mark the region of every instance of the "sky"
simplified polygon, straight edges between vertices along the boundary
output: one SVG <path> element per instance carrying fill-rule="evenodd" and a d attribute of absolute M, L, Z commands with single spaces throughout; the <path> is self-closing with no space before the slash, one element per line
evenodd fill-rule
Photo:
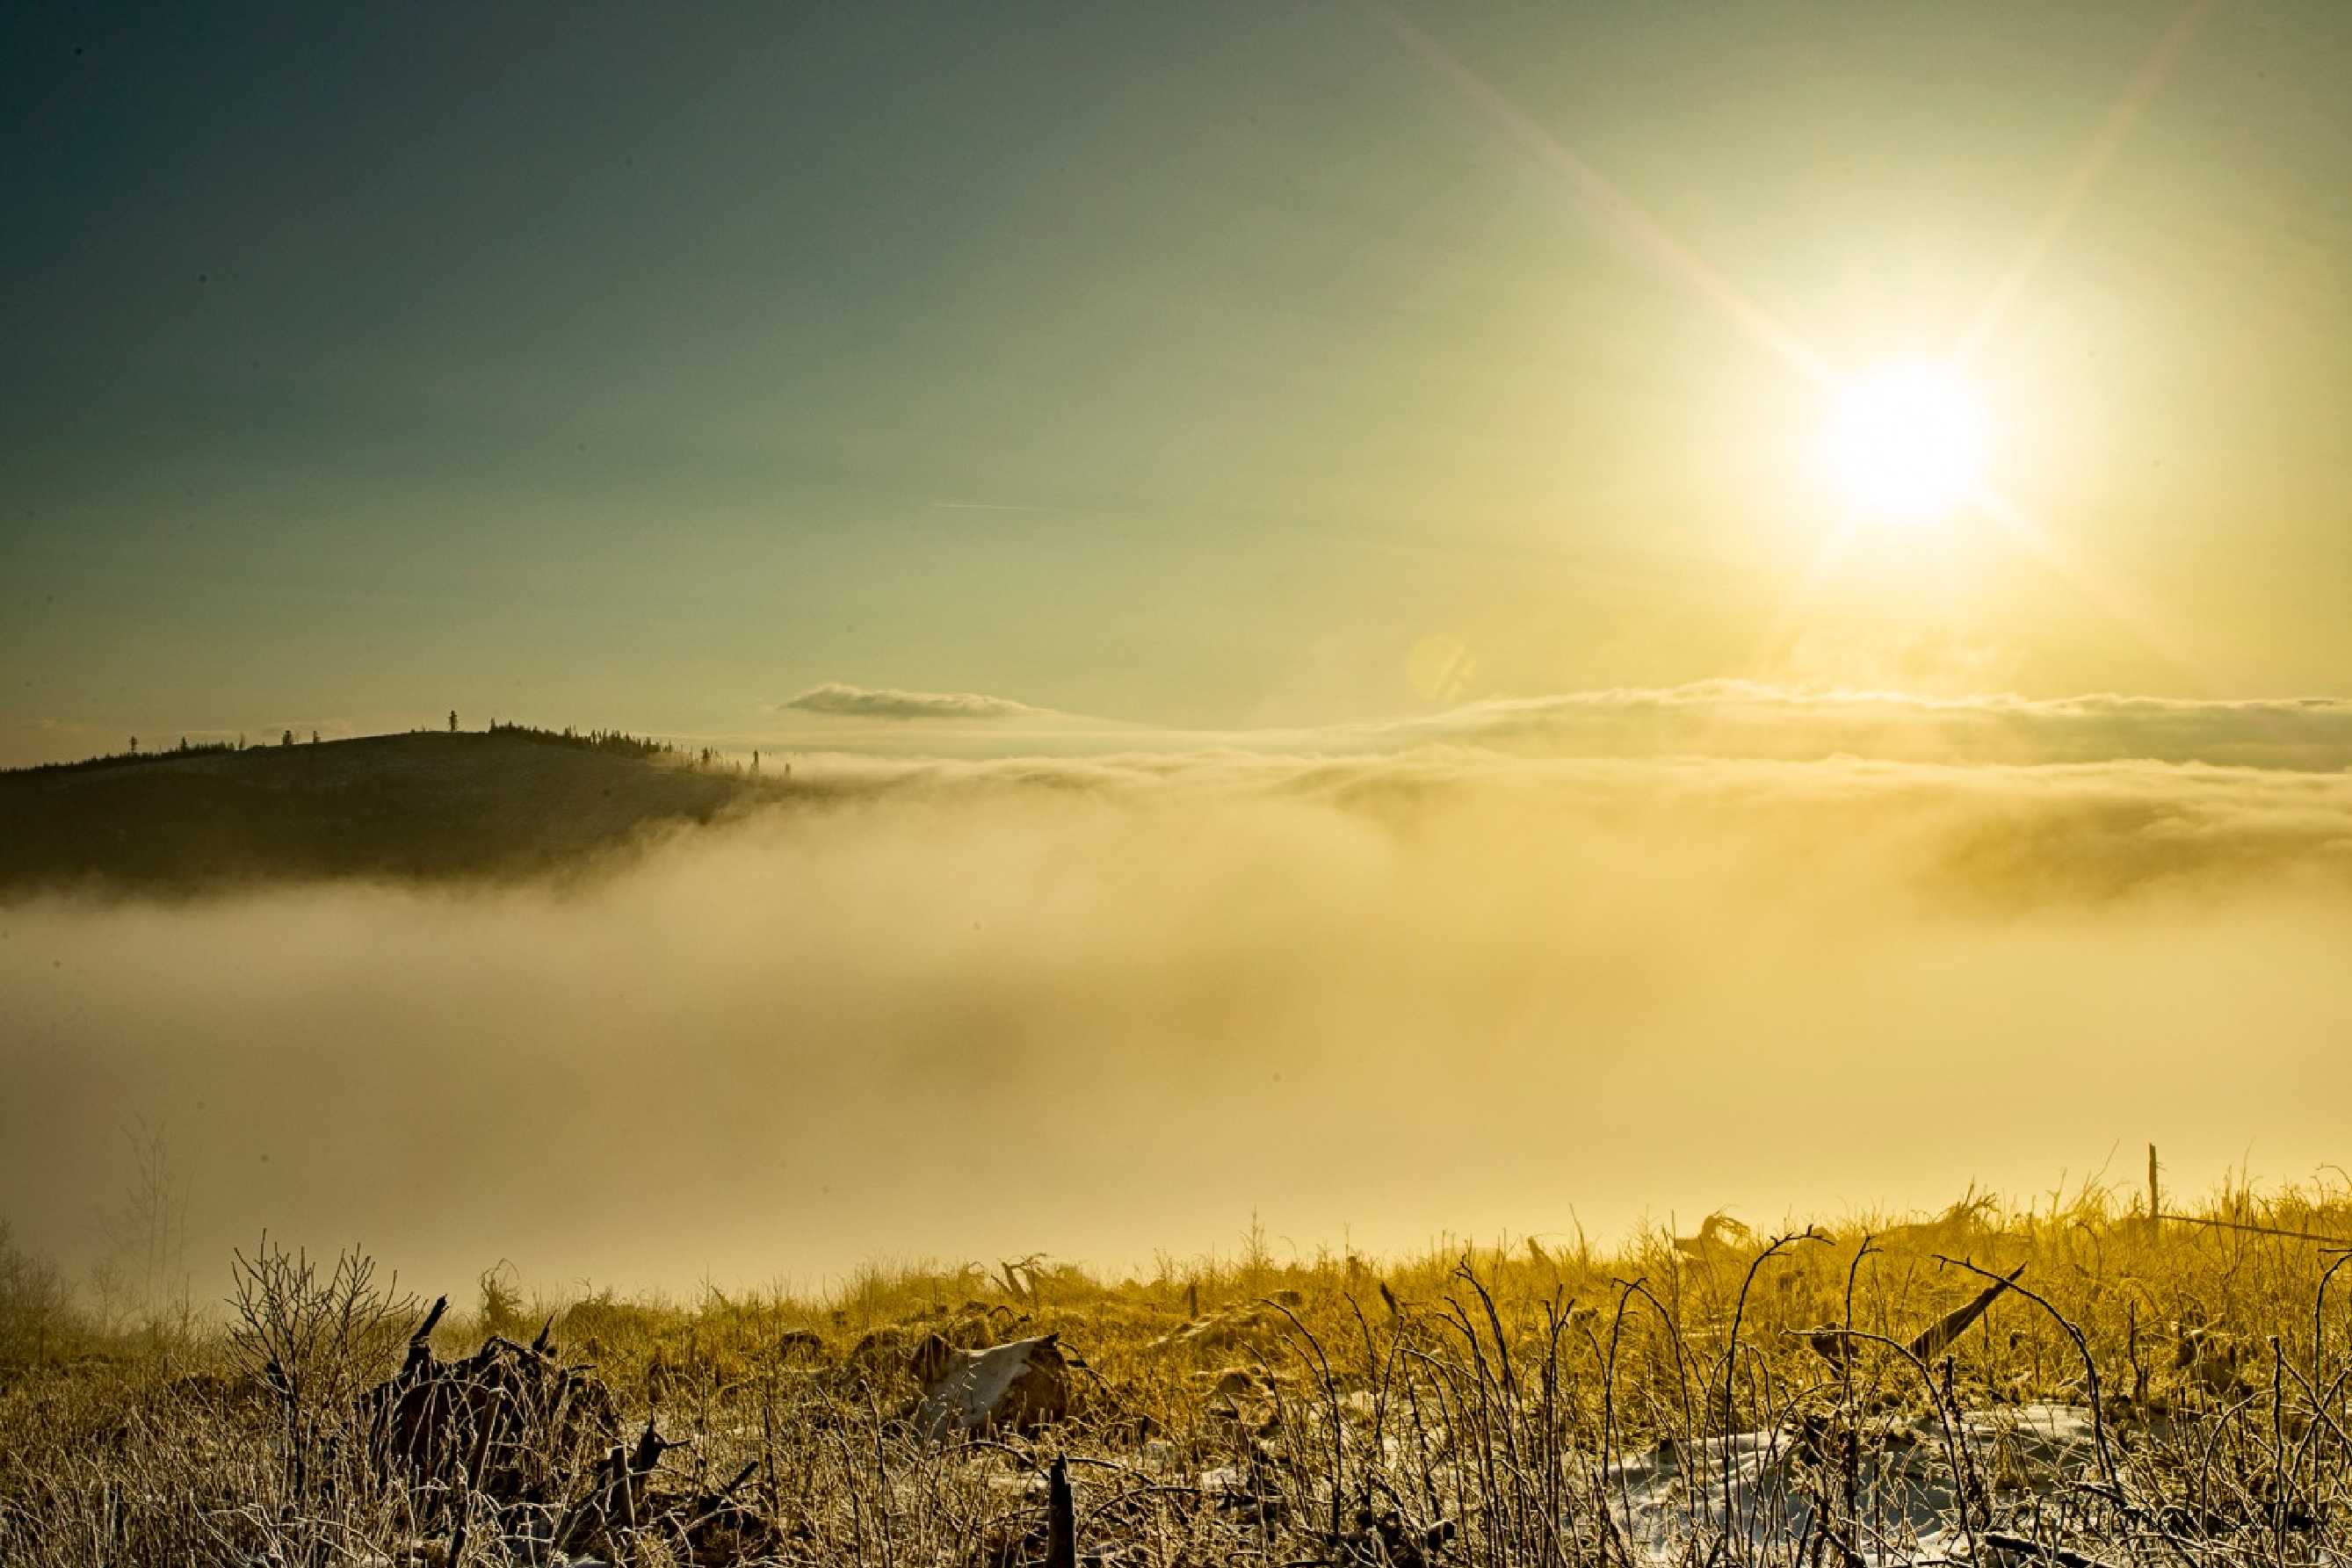
<path fill-rule="evenodd" d="M 2326 696 L 2352 658 L 2352 503 L 2341 481 L 2352 361 L 2352 12 L 2336 4 L 1749 4 L 1478 5 L 13 8 L 0 24 L 0 171 L 11 212 L 0 282 L 0 763 L 78 757 L 150 738 L 514 718 L 773 747 L 870 720 L 802 700 L 825 688 L 968 696 L 1192 735 L 1396 722 L 1474 704 L 1718 681 L 2056 702 L 2099 693 L 2210 702 Z M 1837 388 L 1876 364 L 1958 360 L 1987 427 L 1980 506 L 1918 529 L 1854 528 L 1818 454 Z"/>
<path fill-rule="evenodd" d="M 0 903 L 0 1187 L 28 1245 L 88 1263 L 138 1128 L 166 1129 L 189 1186 L 191 1256 L 217 1262 L 258 1228 L 328 1249 L 357 1236 L 416 1277 L 461 1281 L 502 1256 L 537 1282 L 835 1278 L 875 1257 L 1195 1254 L 1262 1223 L 1288 1245 L 1410 1249 L 1447 1232 L 1622 1233 L 1728 1207 L 1756 1222 L 2128 1176 L 2151 1141 L 2183 1193 L 2249 1178 L 2340 1183 L 2352 887 L 2352 9 L 2332 0 L 1437 5 L 1433 4 L 11 8 L 0 19 L 0 766 L 198 739 L 510 721 L 615 728 L 799 764 L 776 809 L 617 848 L 560 884 L 243 883 L 165 903 L 40 893 Z"/>

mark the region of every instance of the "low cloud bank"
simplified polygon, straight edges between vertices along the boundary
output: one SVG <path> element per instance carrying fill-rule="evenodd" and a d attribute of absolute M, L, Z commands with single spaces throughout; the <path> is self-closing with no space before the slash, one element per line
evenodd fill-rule
<path fill-rule="evenodd" d="M 970 808 L 1040 792 L 1193 813 L 1282 803 L 1328 808 L 1347 820 L 1421 833 L 1453 820 L 1521 823 L 1537 836 L 1585 835 L 1673 863 L 1699 856 L 1722 868 L 1750 862 L 1763 845 L 1801 844 L 1808 862 L 1855 860 L 1872 871 L 1873 894 L 1938 906 L 2103 901 L 2177 885 L 2207 894 L 2228 883 L 2273 893 L 2294 886 L 2332 894 L 2352 889 L 2352 775 L 2132 761 L 2035 766 L 1924 764 L 1837 758 L 1813 763 L 1700 758 L 1525 759 L 1472 748 L 1431 746 L 1395 755 L 1294 757 L 1241 751 L 988 759 L 903 759 L 836 752 L 805 758 L 807 780 L 837 801 L 911 798 Z"/>
<path fill-rule="evenodd" d="M 1436 744 L 1473 747 L 1520 757 L 1688 757 L 1809 761 L 1841 756 L 1944 764 L 2012 764 L 2149 760 L 2311 771 L 2352 769 L 2352 700 L 2332 697 L 2202 700 L 2096 695 L 2040 700 L 2001 694 L 1938 699 L 1877 691 L 1808 691 L 1748 681 L 1712 680 L 1669 687 L 1625 688 L 1481 701 L 1422 716 L 1315 727 L 1208 731 L 1107 724 L 993 696 L 873 691 L 834 684 L 814 688 L 783 706 L 825 716 L 898 720 L 1052 720 L 1009 732 L 981 724 L 960 735 L 926 727 L 915 745 L 968 755 L 1229 750 L 1316 756 L 1386 755 Z M 768 744 L 826 745 L 825 731 L 766 736 Z"/>
<path fill-rule="evenodd" d="M 2043 700 L 2000 695 L 1939 699 L 1879 692 L 1808 693 L 1746 681 L 1707 681 L 1672 688 L 1628 689 L 1475 704 L 1433 716 L 1375 727 L 1384 736 L 1412 741 L 1445 739 L 1515 750 L 1709 755 L 1803 758 L 1840 754 L 1912 761 L 2033 763 L 2141 759 L 2313 770 L 2352 768 L 2352 701 L 2329 697 L 2209 701 L 2097 695 Z"/>
<path fill-rule="evenodd" d="M 366 1243 L 425 1290 L 458 1289 L 501 1257 L 549 1289 L 824 1279 L 876 1255 L 991 1258 L 1039 1249 L 1114 1266 L 1231 1244 L 1256 1216 L 1278 1245 L 1415 1248 L 1444 1233 L 1601 1231 L 1731 1204 L 1754 1222 L 1860 1203 L 1940 1206 L 1972 1180 L 2023 1193 L 2153 1139 L 2184 1188 L 2238 1164 L 2291 1177 L 2342 1157 L 2352 1026 L 2352 776 L 2137 762 L 1976 768 L 1884 761 L 1531 759 L 1427 743 L 1397 757 L 1276 757 L 1244 751 L 964 762 L 808 758 L 808 793 L 728 825 L 683 832 L 585 885 L 452 890 L 320 884 L 169 906 L 44 900 L 0 908 L 0 1186 L 20 1239 L 80 1259 L 130 1174 L 121 1127 L 161 1123 L 189 1186 L 191 1261 L 207 1270 L 259 1231 L 318 1247 Z"/>

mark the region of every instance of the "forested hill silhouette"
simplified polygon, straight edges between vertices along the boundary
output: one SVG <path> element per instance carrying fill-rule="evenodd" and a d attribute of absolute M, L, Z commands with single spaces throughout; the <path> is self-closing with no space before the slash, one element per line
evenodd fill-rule
<path fill-rule="evenodd" d="M 578 734 L 501 724 L 488 731 L 419 731 L 331 741 L 300 740 L 257 747 L 194 746 L 0 772 L 0 889 L 83 883 L 190 890 L 238 882 L 354 875 L 427 878 L 516 875 L 582 868 L 603 852 L 670 823 L 706 821 L 761 790 L 764 780 L 739 765 L 614 732 Z"/>

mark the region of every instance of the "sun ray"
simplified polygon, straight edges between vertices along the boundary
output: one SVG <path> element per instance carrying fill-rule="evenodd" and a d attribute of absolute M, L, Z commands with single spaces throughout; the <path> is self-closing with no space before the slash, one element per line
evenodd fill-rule
<path fill-rule="evenodd" d="M 1834 392 L 1847 385 L 1827 360 L 1562 141 L 1431 37 L 1385 5 L 1371 6 L 1402 42 L 1529 152 L 1562 177 L 1586 215 L 1652 262 L 1817 390 Z M 1990 339 L 2018 296 L 2025 289 L 2176 65 L 2178 57 L 2216 0 L 2190 0 L 2158 39 L 2081 155 L 2059 193 L 1960 340 L 1952 365 L 1960 370 Z M 2183 648 L 2156 616 L 2132 601 L 2079 546 L 2068 546 L 1997 490 L 1979 484 L 1969 497 L 1976 508 L 2047 569 L 2146 646 L 2210 688 L 2216 684 L 2208 665 Z M 1827 536 L 1759 641 L 1759 657 L 1778 649 L 1857 540 L 1860 525 L 1851 516 Z"/>
<path fill-rule="evenodd" d="M 1682 241 L 1609 179 L 1429 36 L 1390 8 L 1375 7 L 1399 37 L 1528 151 L 1562 177 L 1588 217 L 1654 262 L 1677 282 L 1710 304 L 1747 335 L 1813 385 L 1826 388 L 1835 380 L 1830 366 L 1811 346 Z"/>
<path fill-rule="evenodd" d="M 1972 499 L 1977 510 L 2032 555 L 2042 566 L 2112 621 L 2209 692 L 2230 686 L 2210 662 L 2190 651 L 2155 614 L 2116 586 L 2116 575 L 2103 568 L 2079 541 L 2071 542 L 2044 528 L 2015 502 L 1988 486 L 1978 489 Z"/>
<path fill-rule="evenodd" d="M 2191 0 L 2160 36 L 2083 152 L 2039 225 L 2028 237 L 1958 344 L 1953 356 L 1955 363 L 1966 367 L 1998 329 L 2009 308 L 2032 278 L 2154 97 L 2170 75 L 2185 46 L 2213 6 L 2214 0 Z"/>
<path fill-rule="evenodd" d="M 1859 524 L 1849 518 L 1826 535 L 1796 583 L 1757 641 L 1750 661 L 1751 667 L 1766 667 L 1788 653 L 1799 624 L 1811 609 L 1813 601 L 1856 544 L 1861 531 Z"/>

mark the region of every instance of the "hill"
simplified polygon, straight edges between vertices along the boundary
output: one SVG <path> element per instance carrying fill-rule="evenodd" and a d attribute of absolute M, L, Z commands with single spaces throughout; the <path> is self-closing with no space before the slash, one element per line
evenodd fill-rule
<path fill-rule="evenodd" d="M 707 821 L 758 791 L 754 780 L 730 769 L 698 768 L 642 743 L 612 744 L 510 727 L 489 732 L 415 732 L 284 747 L 218 747 L 0 773 L 0 890 L 92 883 L 157 889 L 284 878 L 372 875 L 423 878 L 515 875 L 573 866 L 667 823 Z"/>

